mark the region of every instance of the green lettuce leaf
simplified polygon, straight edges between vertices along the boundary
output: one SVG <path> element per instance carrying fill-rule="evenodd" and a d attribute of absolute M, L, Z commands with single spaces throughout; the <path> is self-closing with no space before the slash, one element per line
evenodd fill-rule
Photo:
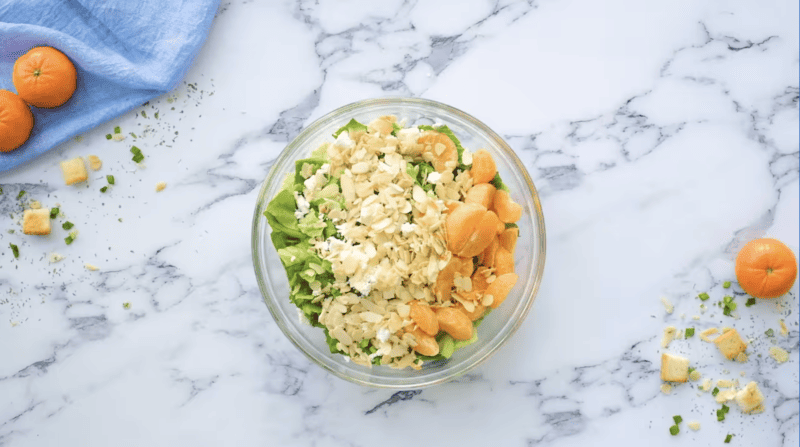
<path fill-rule="evenodd" d="M 333 133 L 333 137 L 336 138 L 344 131 L 352 132 L 359 131 L 367 131 L 367 126 L 359 122 L 352 118 L 347 124 L 340 128 L 335 132 Z"/>
<path fill-rule="evenodd" d="M 298 222 L 298 229 L 310 238 L 321 238 L 326 227 L 325 222 L 319 217 L 314 209 L 312 209 Z"/>

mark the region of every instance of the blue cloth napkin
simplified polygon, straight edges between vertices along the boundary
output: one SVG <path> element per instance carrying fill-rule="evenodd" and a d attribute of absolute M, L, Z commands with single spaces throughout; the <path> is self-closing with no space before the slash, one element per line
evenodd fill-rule
<path fill-rule="evenodd" d="M 220 0 L 0 0 L 0 88 L 16 92 L 12 80 L 13 65 L 16 59 L 34 46 L 52 46 L 67 55 L 77 68 L 77 91 L 67 103 L 55 109 L 32 108 L 35 122 L 31 137 L 23 146 L 9 153 L 0 153 L 0 172 L 4 172 L 31 160 L 70 138 L 111 119 L 153 98 L 173 89 L 182 79 L 205 40 Z"/>

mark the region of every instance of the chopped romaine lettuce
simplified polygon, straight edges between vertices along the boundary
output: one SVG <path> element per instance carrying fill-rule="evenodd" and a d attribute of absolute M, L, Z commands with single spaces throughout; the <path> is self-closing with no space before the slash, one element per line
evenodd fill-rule
<path fill-rule="evenodd" d="M 343 132 L 346 131 L 350 132 L 357 131 L 367 131 L 367 126 L 359 122 L 352 118 L 346 125 L 340 128 L 335 132 L 333 133 L 333 137 L 336 138 Z"/>

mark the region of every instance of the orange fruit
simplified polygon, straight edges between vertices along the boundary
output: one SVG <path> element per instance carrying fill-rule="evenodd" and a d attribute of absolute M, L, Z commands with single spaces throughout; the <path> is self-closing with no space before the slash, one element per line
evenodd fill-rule
<path fill-rule="evenodd" d="M 773 298 L 783 295 L 789 291 L 794 284 L 797 274 L 797 261 L 793 252 L 785 244 L 775 239 L 763 238 L 750 241 L 740 250 L 736 258 L 735 271 L 738 282 L 745 292 L 754 297 L 761 298 Z"/>
<path fill-rule="evenodd" d="M 75 67 L 66 55 L 51 47 L 35 47 L 16 60 L 13 69 L 12 79 L 19 96 L 27 103 L 37 107 L 52 108 L 60 106 L 67 102 L 76 90 L 77 75 Z"/>
<path fill-rule="evenodd" d="M 28 106 L 19 96 L 7 90 L 0 90 L 0 152 L 7 152 L 15 149 L 22 145 L 29 137 L 34 124 L 32 112 Z"/>
<path fill-rule="evenodd" d="M 454 142 L 446 135 L 442 133 L 434 131 L 427 131 L 418 139 L 418 143 L 424 145 L 424 152 L 431 152 L 433 156 L 432 164 L 437 172 L 441 173 L 447 171 L 452 171 L 452 168 L 447 167 L 447 162 L 452 162 L 454 168 L 458 161 L 458 152 Z M 439 147 L 440 151 L 436 149 L 439 144 Z"/>
<path fill-rule="evenodd" d="M 484 149 L 480 149 L 473 154 L 473 160 L 472 167 L 470 171 L 471 175 L 472 175 L 474 184 L 479 184 L 491 182 L 493 180 L 497 173 L 496 165 L 490 153 Z"/>

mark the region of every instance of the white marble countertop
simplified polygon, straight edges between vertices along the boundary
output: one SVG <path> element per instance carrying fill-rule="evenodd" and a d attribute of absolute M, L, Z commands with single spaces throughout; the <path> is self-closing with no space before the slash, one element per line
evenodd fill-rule
<path fill-rule="evenodd" d="M 423 2 L 241 1 L 224 1 L 207 42 L 185 82 L 175 92 L 108 123 L 0 180 L 0 446 L 306 445 L 310 446 L 489 445 L 718 445 L 730 432 L 733 445 L 794 446 L 798 445 L 798 286 L 782 299 L 745 307 L 745 296 L 734 282 L 738 320 L 715 310 L 700 314 L 697 293 L 723 297 L 722 281 L 734 280 L 734 254 L 745 241 L 763 235 L 777 237 L 798 252 L 798 3 L 790 1 L 734 2 L 583 0 Z M 503 135 L 524 161 L 541 194 L 547 226 L 547 264 L 538 299 L 523 326 L 492 360 L 455 382 L 420 391 L 394 392 L 358 387 L 331 376 L 305 358 L 280 332 L 261 300 L 251 264 L 250 225 L 256 194 L 275 157 L 303 126 L 335 108 L 360 99 L 393 95 L 419 96 L 442 101 L 469 112 Z M 767 398 L 763 415 L 743 415 L 734 405 L 724 422 L 716 422 L 714 399 L 691 382 L 662 395 L 658 373 L 661 331 L 670 324 L 681 328 L 734 327 L 751 340 L 748 363 L 726 362 L 713 346 L 695 339 L 673 342 L 670 351 L 687 355 L 706 378 L 757 381 Z M 23 236 L 16 221 L 23 205 L 33 198 L 66 214 L 49 237 Z M 65 187 L 58 166 L 60 159 L 97 154 L 105 163 L 86 185 Z M 789 363 L 778 364 L 766 354 L 773 341 L 791 353 Z M 64 245 L 64 219 L 81 231 L 72 246 Z M 144 151 L 146 170 L 130 162 L 132 143 Z M 685 419 L 678 437 L 667 433 L 676 413 Z M 120 143 L 104 138 L 117 124 L 128 137 Z M 102 195 L 105 174 L 115 174 L 116 184 Z M 668 315 L 658 298 L 665 296 L 676 305 Z M 778 336 L 780 318 L 789 326 L 789 337 Z M 47 262 L 52 251 L 66 256 L 59 264 Z M 19 245 L 20 259 L 13 259 L 8 243 Z M 697 433 L 685 426 L 692 419 L 703 424 Z M 169 186 L 158 194 L 153 188 L 162 180 Z"/>

